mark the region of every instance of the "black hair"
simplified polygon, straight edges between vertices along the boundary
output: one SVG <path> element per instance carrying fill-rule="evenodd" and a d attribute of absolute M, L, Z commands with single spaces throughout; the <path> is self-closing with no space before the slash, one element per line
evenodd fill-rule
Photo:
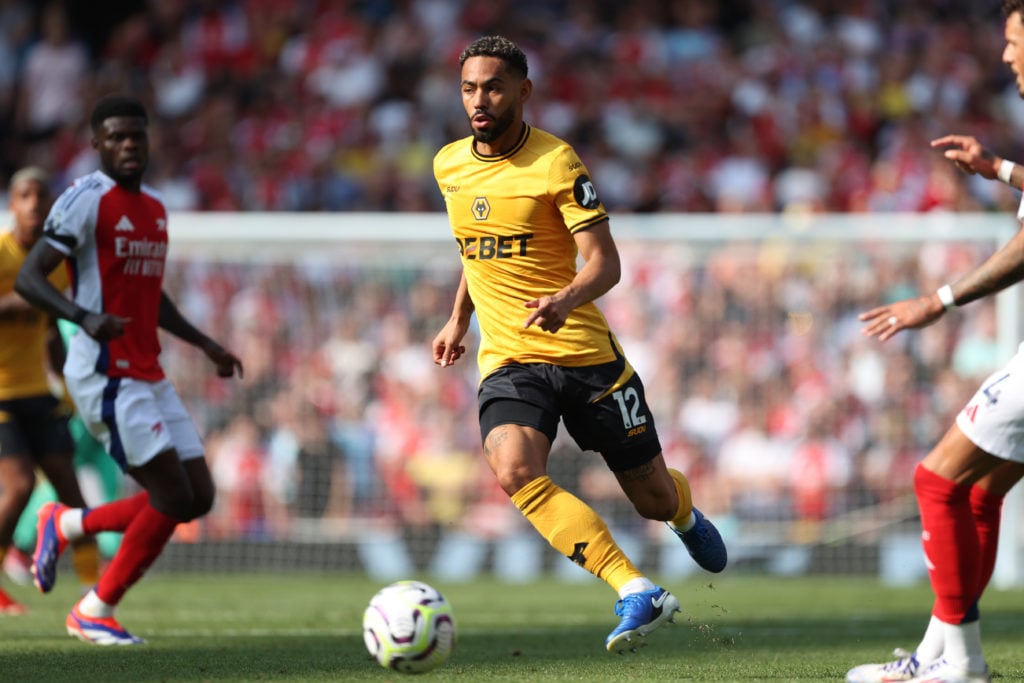
<path fill-rule="evenodd" d="M 102 127 L 103 122 L 109 118 L 116 117 L 140 117 L 148 124 L 148 114 L 143 104 L 136 98 L 118 95 L 110 95 L 99 100 L 94 107 L 90 119 L 91 127 L 95 131 Z"/>
<path fill-rule="evenodd" d="M 527 58 L 521 49 L 510 40 L 502 36 L 486 36 L 478 39 L 465 48 L 459 58 L 459 65 L 462 66 L 468 58 L 477 56 L 494 57 L 503 60 L 509 70 L 514 72 L 522 78 L 526 78 L 528 74 Z"/>
<path fill-rule="evenodd" d="M 1024 0 L 1003 0 L 1002 5 L 1002 11 L 1004 18 L 1008 19 L 1016 12 L 1021 13 L 1021 19 L 1024 20 Z"/>

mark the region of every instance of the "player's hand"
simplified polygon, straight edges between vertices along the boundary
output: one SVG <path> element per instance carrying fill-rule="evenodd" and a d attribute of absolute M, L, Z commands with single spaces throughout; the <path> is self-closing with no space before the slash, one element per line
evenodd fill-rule
<path fill-rule="evenodd" d="M 903 329 L 917 329 L 928 326 L 940 318 L 947 311 L 935 293 L 911 299 L 905 300 L 872 309 L 859 315 L 859 319 L 866 324 L 861 331 L 864 335 L 874 337 L 884 342 Z"/>
<path fill-rule="evenodd" d="M 208 339 L 202 344 L 202 349 L 207 356 L 215 364 L 218 377 L 229 378 L 236 375 L 240 378 L 244 377 L 242 362 L 233 354 L 225 349 L 213 340 Z"/>
<path fill-rule="evenodd" d="M 524 324 L 524 329 L 535 324 L 545 331 L 552 333 L 556 332 L 563 327 L 571 312 L 571 308 L 563 304 L 564 298 L 559 299 L 554 296 L 544 296 L 525 303 L 525 307 L 534 310 L 526 320 Z"/>
<path fill-rule="evenodd" d="M 69 418 L 76 412 L 76 407 L 68 389 L 65 378 L 61 377 L 59 382 L 60 386 L 58 413 L 60 416 Z"/>
<path fill-rule="evenodd" d="M 931 141 L 930 146 L 934 148 L 946 148 L 943 153 L 944 157 L 954 162 L 959 169 L 969 174 L 978 174 L 988 179 L 993 179 L 997 177 L 999 159 L 983 147 L 977 139 L 972 136 L 958 135 L 948 135 Z"/>
<path fill-rule="evenodd" d="M 96 340 L 100 342 L 106 342 L 124 335 L 126 325 L 131 322 L 131 319 L 108 313 L 101 313 L 89 312 L 82 320 L 79 327 Z"/>
<path fill-rule="evenodd" d="M 432 341 L 432 351 L 434 362 L 442 367 L 446 367 L 451 365 L 465 354 L 466 348 L 461 342 L 468 330 L 468 323 L 462 323 L 452 318 Z"/>

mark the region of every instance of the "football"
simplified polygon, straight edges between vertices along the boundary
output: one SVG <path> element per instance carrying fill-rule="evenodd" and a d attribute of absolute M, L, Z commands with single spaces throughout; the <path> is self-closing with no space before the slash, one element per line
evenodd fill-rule
<path fill-rule="evenodd" d="M 363 617 L 364 642 L 369 652 L 381 666 L 405 673 L 420 673 L 432 670 L 448 660 L 455 646 L 455 624 L 451 605 L 440 592 L 428 584 L 419 581 L 407 580 L 394 583 L 378 591 L 371 599 Z"/>

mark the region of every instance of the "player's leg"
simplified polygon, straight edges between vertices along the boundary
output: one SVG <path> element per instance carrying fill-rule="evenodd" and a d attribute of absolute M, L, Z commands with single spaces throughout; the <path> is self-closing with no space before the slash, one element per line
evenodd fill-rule
<path fill-rule="evenodd" d="M 125 477 L 117 462 L 106 452 L 103 446 L 88 430 L 80 416 L 76 414 L 69 419 L 68 427 L 74 446 L 74 465 L 85 495 L 97 504 L 107 503 L 117 500 L 122 494 Z M 120 532 L 102 532 L 96 536 L 101 557 L 109 560 L 115 554 L 121 539 Z M 85 488 L 86 476 L 99 485 L 91 489 Z"/>
<path fill-rule="evenodd" d="M 149 495 L 125 528 L 122 543 L 93 590 L 88 592 L 73 608 L 66 621 L 69 634 L 91 643 L 103 645 L 141 643 L 141 639 L 134 637 L 115 621 L 114 611 L 128 590 L 137 583 L 160 554 L 179 523 L 186 520 L 193 505 L 191 485 L 187 474 L 174 449 L 163 451 L 144 464 L 131 468 L 129 473 Z"/>
<path fill-rule="evenodd" d="M 727 564 L 727 550 L 717 528 L 694 506 L 689 482 L 683 473 L 666 467 L 653 417 L 646 401 L 644 386 L 639 376 L 622 361 L 586 369 L 565 370 L 566 380 L 575 388 L 584 390 L 588 399 L 578 407 L 570 409 L 565 416 L 566 426 L 581 447 L 599 451 L 638 513 L 645 518 L 665 522 L 675 532 L 696 562 L 707 571 L 721 572 Z"/>
<path fill-rule="evenodd" d="M 1005 461 L 984 451 L 966 436 L 958 425 L 954 425 L 915 470 L 914 487 L 921 515 L 923 545 L 933 590 L 936 596 L 933 617 L 942 623 L 943 657 L 935 666 L 946 666 L 971 675 L 985 676 L 986 668 L 981 642 L 978 603 L 985 573 L 979 532 L 972 509 L 971 499 L 974 483 L 998 469 Z"/>
<path fill-rule="evenodd" d="M 615 543 L 605 522 L 592 508 L 577 497 L 554 483 L 544 470 L 550 443 L 544 434 L 532 428 L 514 424 L 501 424 L 490 431 L 484 445 L 488 460 L 502 487 L 522 513 L 554 548 L 568 558 L 618 590 L 641 574 Z"/>
<path fill-rule="evenodd" d="M 652 460 L 642 466 L 615 473 L 622 489 L 640 514 L 647 519 L 664 521 L 683 543 L 698 565 L 710 572 L 720 573 L 727 564 L 727 549 L 716 527 L 692 504 L 692 495 L 687 478 L 677 470 L 666 467 L 663 457 L 660 453 Z"/>
<path fill-rule="evenodd" d="M 935 597 L 932 614 L 924 635 L 914 652 L 896 650 L 894 660 L 885 663 L 861 665 L 850 670 L 846 677 L 847 683 L 883 683 L 891 681 L 912 681 L 925 673 L 952 666 L 965 675 L 987 676 L 981 648 L 979 615 L 977 606 L 983 572 L 981 546 L 971 503 L 974 481 L 990 475 L 1003 461 L 981 451 L 954 425 L 915 470 L 914 485 L 921 516 L 923 545 L 931 583 Z"/>
<path fill-rule="evenodd" d="M 1002 505 L 1005 497 L 1024 475 L 1024 463 L 1005 461 L 990 473 L 979 479 L 972 488 L 970 498 L 971 508 L 978 534 L 982 565 L 978 592 L 979 598 L 989 583 L 995 567 L 1000 529 Z"/>
<path fill-rule="evenodd" d="M 17 452 L 10 450 L 19 443 L 25 444 L 19 437 L 15 424 L 0 423 L 0 562 L 2 562 L 11 546 L 15 527 L 22 511 L 27 503 L 35 484 L 34 463 L 25 451 Z M 25 608 L 0 587 L 0 615 L 15 615 L 25 613 Z"/>
<path fill-rule="evenodd" d="M 135 453 L 140 463 L 173 446 L 167 434 L 152 438 L 150 427 L 160 418 L 147 383 L 107 379 L 101 375 L 91 375 L 83 378 L 67 378 L 68 388 L 84 422 L 120 468 L 129 466 L 127 453 Z M 55 585 L 58 559 L 69 542 L 77 542 L 100 531 L 123 531 L 146 501 L 144 495 L 90 509 L 85 508 L 80 492 L 75 496 L 70 490 L 70 478 L 62 467 L 53 465 L 54 483 L 64 489 L 58 493 L 77 499 L 77 506 L 70 507 L 62 503 L 46 503 L 39 510 L 37 516 L 36 543 L 31 565 L 35 583 L 41 592 L 49 592 Z"/>
<path fill-rule="evenodd" d="M 645 582 L 648 589 L 654 588 L 616 544 L 606 524 L 593 509 L 577 497 L 554 483 L 547 474 L 547 461 L 551 444 L 557 433 L 560 415 L 555 396 L 557 390 L 549 371 L 558 372 L 556 367 L 537 364 L 506 366 L 488 376 L 481 384 L 479 395 L 481 433 L 484 438 L 485 456 L 501 487 L 534 528 L 560 553 L 608 583 L 623 597 L 626 587 L 637 593 L 636 582 Z M 675 606 L 669 605 L 669 616 Z"/>
<path fill-rule="evenodd" d="M 929 567 L 929 577 L 936 597 L 930 623 L 913 659 L 934 680 L 988 680 L 981 644 L 978 603 L 994 568 L 1002 499 L 1024 473 L 1024 385 L 1018 380 L 1024 356 L 1017 354 L 999 371 L 989 376 L 958 415 L 957 420 L 917 468 L 913 482 L 921 513 L 923 544 Z M 908 679 L 879 677 L 880 667 L 896 665 L 899 661 L 883 665 L 865 665 L 851 670 L 846 679 L 852 683 Z M 928 666 L 925 661 L 938 657 Z"/>
<path fill-rule="evenodd" d="M 179 449 L 190 457 L 202 455 L 202 445 L 180 401 L 168 401 L 168 395 L 177 398 L 169 382 L 150 383 L 123 378 L 114 379 L 93 375 L 85 378 L 68 378 L 68 387 L 85 422 L 107 451 L 141 486 L 144 493 L 89 510 L 60 507 L 40 529 L 40 536 L 54 536 L 65 541 L 101 531 L 124 531 L 121 545 L 94 589 L 85 595 L 74 607 L 66 622 L 69 634 L 96 644 L 131 644 L 140 642 L 113 619 L 113 611 L 128 589 L 137 582 L 160 553 L 179 522 L 188 519 L 194 505 L 191 480 L 179 457 Z M 36 565 L 41 570 L 51 570 L 55 562 L 37 552 Z"/>
<path fill-rule="evenodd" d="M 69 632 L 77 630 L 72 622 L 83 616 L 112 617 L 113 610 L 130 587 L 136 583 L 160 554 L 179 523 L 189 521 L 208 512 L 212 506 L 214 494 L 213 482 L 204 457 L 204 447 L 192 421 L 171 383 L 165 380 L 140 387 L 139 394 L 144 414 L 149 410 L 149 417 L 142 422 L 124 419 L 126 425 L 134 424 L 132 452 L 143 454 L 128 457 L 129 473 L 149 495 L 146 503 L 125 529 L 120 547 L 95 589 L 82 599 L 68 618 Z M 146 454 L 154 442 L 172 447 L 161 451 L 149 460 Z M 153 436 L 154 415 L 161 427 L 159 436 Z M 119 408 L 126 408 L 133 402 L 129 396 Z M 147 439 L 143 439 L 141 426 L 146 426 Z"/>
<path fill-rule="evenodd" d="M 58 500 L 64 505 L 82 509 L 86 504 L 80 488 L 73 462 L 73 444 L 67 426 L 67 419 L 62 415 L 55 414 L 43 420 L 41 417 L 39 428 L 34 435 L 36 451 L 42 453 L 37 462 L 48 482 L 53 488 Z M 72 563 L 81 584 L 88 587 L 94 585 L 99 579 L 100 558 L 96 540 L 90 536 L 84 536 L 72 542 Z"/>
<path fill-rule="evenodd" d="M 690 521 L 693 510 L 688 483 L 680 474 L 681 484 L 670 475 L 660 454 L 661 448 L 653 420 L 648 410 L 641 381 L 624 360 L 587 368 L 558 368 L 551 370 L 554 386 L 558 387 L 565 409 L 563 417 L 567 430 L 582 449 L 599 451 L 640 514 L 648 519 Z M 644 643 L 639 638 L 667 622 L 672 622 L 679 607 L 679 601 L 664 589 L 655 585 L 630 563 L 631 579 L 615 587 L 621 598 L 614 608 L 621 621 L 606 639 L 606 649 L 620 653 Z"/>
<path fill-rule="evenodd" d="M 921 517 L 923 546 L 931 584 L 935 596 L 932 617 L 923 639 L 914 654 L 903 653 L 896 661 L 881 665 L 865 665 L 854 668 L 846 675 L 849 683 L 927 679 L 989 680 L 981 646 L 979 612 L 977 606 L 983 570 L 979 538 L 971 506 L 973 484 L 999 467 L 1003 461 L 983 451 L 964 435 L 957 425 L 953 425 L 915 470 L 914 486 Z"/>
<path fill-rule="evenodd" d="M 516 424 L 500 424 L 489 431 L 485 446 L 488 461 L 500 484 L 524 516 L 557 551 L 607 583 L 621 595 L 615 612 L 625 618 L 622 633 L 614 632 L 606 645 L 612 652 L 633 649 L 641 643 L 633 638 L 645 635 L 670 618 L 679 607 L 676 598 L 646 579 L 615 542 L 605 522 L 590 506 L 552 481 L 544 472 L 550 441 L 541 431 Z"/>

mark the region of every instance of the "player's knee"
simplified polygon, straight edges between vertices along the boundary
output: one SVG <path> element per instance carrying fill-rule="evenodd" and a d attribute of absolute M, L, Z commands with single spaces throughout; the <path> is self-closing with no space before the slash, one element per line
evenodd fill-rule
<path fill-rule="evenodd" d="M 19 510 L 25 507 L 35 487 L 35 473 L 31 470 L 26 470 L 15 473 L 11 473 L 6 476 L 0 484 L 0 490 L 11 502 Z"/>
<path fill-rule="evenodd" d="M 190 513 L 189 520 L 196 519 L 204 516 L 212 510 L 215 499 L 214 491 L 212 489 L 209 491 L 199 492 L 194 496 Z"/>
<path fill-rule="evenodd" d="M 156 509 L 166 515 L 180 521 L 187 521 L 191 519 L 192 507 L 194 503 L 194 496 L 188 488 L 171 491 L 158 492 L 150 491 L 150 503 Z"/>
<path fill-rule="evenodd" d="M 497 471 L 496 474 L 497 481 L 506 494 L 510 497 L 527 485 L 542 475 L 523 468 L 511 468 Z"/>

